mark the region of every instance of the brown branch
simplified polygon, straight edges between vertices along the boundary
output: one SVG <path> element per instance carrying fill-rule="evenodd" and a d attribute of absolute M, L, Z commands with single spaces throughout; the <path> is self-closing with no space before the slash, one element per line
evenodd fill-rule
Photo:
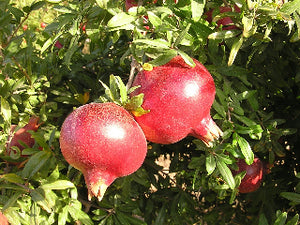
<path fill-rule="evenodd" d="M 22 72 L 28 81 L 31 86 L 32 84 L 32 82 L 27 72 L 17 61 L 15 57 L 12 57 L 12 59 L 21 72 Z"/>

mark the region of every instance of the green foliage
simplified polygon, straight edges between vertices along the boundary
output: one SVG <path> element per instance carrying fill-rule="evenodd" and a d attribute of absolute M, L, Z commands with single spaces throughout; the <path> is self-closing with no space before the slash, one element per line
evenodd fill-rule
<path fill-rule="evenodd" d="M 155 4 L 140 0 L 141 5 L 126 12 L 123 1 L 114 0 L 32 1 L 2 0 L 0 4 L 0 187 L 0 208 L 12 224 L 213 224 L 298 224 L 300 195 L 299 171 L 300 123 L 300 69 L 299 65 L 300 45 L 300 0 L 294 0 L 284 3 L 277 1 L 225 1 L 232 9 L 235 3 L 241 11 L 220 12 L 219 6 L 225 6 L 224 1 L 179 0 L 177 4 L 173 0 L 159 1 Z M 139 87 L 131 87 L 132 78 L 137 71 L 165 64 L 179 53 L 190 67 L 194 66 L 193 57 L 203 63 L 213 76 L 216 86 L 216 96 L 211 112 L 213 118 L 225 134 L 210 149 L 200 141 L 190 137 L 171 145 L 148 144 L 147 158 L 141 168 L 133 174 L 118 179 L 110 186 L 101 202 L 87 200 L 87 191 L 82 174 L 67 163 L 62 156 L 59 145 L 59 131 L 64 118 L 75 108 L 92 101 L 112 101 L 139 115 L 148 112 L 142 109 L 143 94 L 129 99 L 129 94 Z M 262 186 L 255 193 L 239 194 L 238 189 L 245 172 L 233 176 L 232 171 L 237 168 L 236 161 L 241 157 L 250 165 L 256 155 L 264 162 L 266 172 Z M 41 125 L 37 132 L 30 132 L 35 141 L 34 146 L 26 146 L 22 151 L 16 147 L 11 155 L 6 154 L 6 146 L 11 134 L 11 124 L 20 128 L 26 125 L 32 115 L 40 116 Z M 237 29 L 227 30 L 216 22 L 229 16 Z M 212 23 L 207 22 L 207 13 L 211 7 L 215 9 L 212 14 Z M 40 26 L 43 21 L 47 27 Z"/>

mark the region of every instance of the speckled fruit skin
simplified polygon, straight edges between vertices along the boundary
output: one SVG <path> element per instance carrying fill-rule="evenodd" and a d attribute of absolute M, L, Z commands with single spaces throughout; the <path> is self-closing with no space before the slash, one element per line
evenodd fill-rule
<path fill-rule="evenodd" d="M 1 212 L 0 213 L 0 225 L 9 225 L 9 223 L 5 215 Z"/>
<path fill-rule="evenodd" d="M 31 136 L 31 135 L 28 131 L 27 133 L 28 130 L 37 131 L 40 125 L 38 122 L 39 122 L 39 118 L 34 116 L 32 117 L 31 117 L 28 123 L 28 124 L 16 131 L 10 139 L 6 150 L 7 155 L 10 155 L 12 150 L 13 151 L 14 151 L 11 147 L 15 146 L 19 148 L 22 151 L 24 148 L 20 143 L 19 141 L 21 141 L 28 145 L 30 147 L 32 147 L 34 145 L 35 141 Z M 15 130 L 17 126 L 16 125 L 12 125 L 11 128 L 11 133 Z M 21 156 L 25 156 L 23 155 L 21 154 Z"/>
<path fill-rule="evenodd" d="M 89 199 L 94 196 L 101 200 L 107 187 L 117 178 L 128 175 L 136 171 L 142 164 L 145 158 L 147 150 L 147 143 L 144 135 L 140 127 L 129 113 L 121 107 L 113 103 L 92 103 L 81 106 L 74 111 L 65 119 L 61 129 L 60 140 L 60 145 L 62 153 L 68 163 L 82 172 L 84 176 L 88 189 L 89 195 Z"/>
<path fill-rule="evenodd" d="M 130 95 L 136 95 L 142 93 L 144 94 L 144 100 L 142 107 L 146 110 L 150 110 L 150 112 L 141 116 L 135 116 L 135 118 L 143 130 L 147 139 L 152 142 L 162 144 L 171 144 L 179 141 L 189 135 L 191 135 L 204 141 L 205 144 L 210 145 L 213 140 L 221 135 L 221 131 L 211 118 L 210 113 L 210 109 L 215 97 L 215 85 L 212 77 L 205 67 L 201 63 L 194 59 L 196 66 L 193 68 L 186 64 L 181 56 L 176 56 L 169 62 L 162 66 L 155 67 L 150 71 L 142 71 L 137 74 L 132 86 L 141 86 Z"/>
<path fill-rule="evenodd" d="M 252 164 L 250 165 L 246 164 L 246 163 L 243 159 L 239 159 L 237 163 L 239 170 L 237 171 L 233 171 L 234 176 L 235 175 L 244 171 L 246 171 L 246 174 L 244 178 L 243 178 L 239 187 L 239 192 L 242 193 L 248 193 L 256 191 L 260 186 L 262 182 L 263 178 L 263 169 L 264 171 L 263 164 L 259 158 L 255 158 Z"/>

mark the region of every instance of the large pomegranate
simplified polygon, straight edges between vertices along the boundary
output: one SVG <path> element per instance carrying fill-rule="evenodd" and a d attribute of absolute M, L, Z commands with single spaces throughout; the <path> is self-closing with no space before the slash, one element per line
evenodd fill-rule
<path fill-rule="evenodd" d="M 35 116 L 32 116 L 29 121 L 26 125 L 15 132 L 12 137 L 8 138 L 10 139 L 8 143 L 6 151 L 7 155 L 9 155 L 14 151 L 16 151 L 11 148 L 14 146 L 18 147 L 21 151 L 21 156 L 25 156 L 22 154 L 22 150 L 25 148 L 20 144 L 19 140 L 23 142 L 30 147 L 32 147 L 33 146 L 35 141 L 31 136 L 32 135 L 28 132 L 29 130 L 36 131 L 37 131 L 40 125 L 38 122 L 39 122 L 39 118 Z M 11 128 L 11 133 L 13 133 L 17 126 L 16 125 L 12 125 Z"/>
<path fill-rule="evenodd" d="M 138 73 L 133 83 L 133 86 L 141 85 L 132 95 L 136 95 L 140 93 L 144 93 L 144 101 L 142 107 L 150 112 L 141 116 L 135 116 L 135 118 L 143 130 L 147 139 L 152 142 L 163 144 L 171 144 L 179 141 L 189 135 L 191 135 L 202 140 L 205 144 L 210 145 L 212 141 L 220 136 L 222 132 L 214 122 L 210 115 L 210 109 L 214 100 L 215 94 L 215 87 L 213 79 L 209 72 L 201 63 L 194 59 L 196 66 L 192 68 L 191 66 L 187 65 L 181 56 L 176 56 L 169 62 L 162 66 L 155 67 L 150 71 L 142 71 Z"/>
<path fill-rule="evenodd" d="M 140 127 L 129 113 L 121 107 L 113 103 L 92 103 L 81 106 L 74 111 L 65 119 L 61 129 L 60 140 L 60 145 L 62 153 L 68 163 L 82 172 L 84 176 L 88 189 L 88 196 L 90 200 L 94 196 L 101 200 L 107 188 L 116 178 L 128 175 L 136 171 L 142 164 L 146 155 L 147 149 L 147 143 L 144 135 Z"/>
<path fill-rule="evenodd" d="M 235 175 L 244 171 L 246 171 L 246 174 L 244 178 L 243 178 L 239 187 L 239 192 L 242 193 L 247 193 L 256 191 L 260 186 L 262 182 L 263 178 L 263 173 L 264 169 L 263 164 L 260 160 L 259 158 L 255 158 L 252 164 L 250 165 L 246 164 L 246 163 L 243 159 L 239 159 L 237 163 L 238 167 L 239 167 L 238 171 L 233 170 L 232 173 Z"/>

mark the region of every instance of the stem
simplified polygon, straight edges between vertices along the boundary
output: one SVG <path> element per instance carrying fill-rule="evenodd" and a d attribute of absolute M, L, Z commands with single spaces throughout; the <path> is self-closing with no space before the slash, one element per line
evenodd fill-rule
<path fill-rule="evenodd" d="M 17 62 L 15 57 L 12 57 L 12 59 L 21 72 L 22 72 L 28 81 L 31 86 L 32 84 L 32 83 L 31 79 L 28 74 L 26 70 Z"/>
<path fill-rule="evenodd" d="M 142 67 L 140 65 L 135 59 L 132 55 L 132 57 L 131 68 L 128 81 L 126 85 L 126 89 L 129 90 L 132 85 L 134 79 L 135 73 L 136 70 L 141 71 L 142 71 Z"/>
<path fill-rule="evenodd" d="M 30 14 L 31 13 L 28 13 L 17 27 L 14 31 L 12 35 L 8 37 L 7 41 L 4 45 L 3 43 L 2 49 L 3 48 L 7 47 L 10 43 L 12 39 L 16 34 L 25 21 L 27 20 Z"/>

